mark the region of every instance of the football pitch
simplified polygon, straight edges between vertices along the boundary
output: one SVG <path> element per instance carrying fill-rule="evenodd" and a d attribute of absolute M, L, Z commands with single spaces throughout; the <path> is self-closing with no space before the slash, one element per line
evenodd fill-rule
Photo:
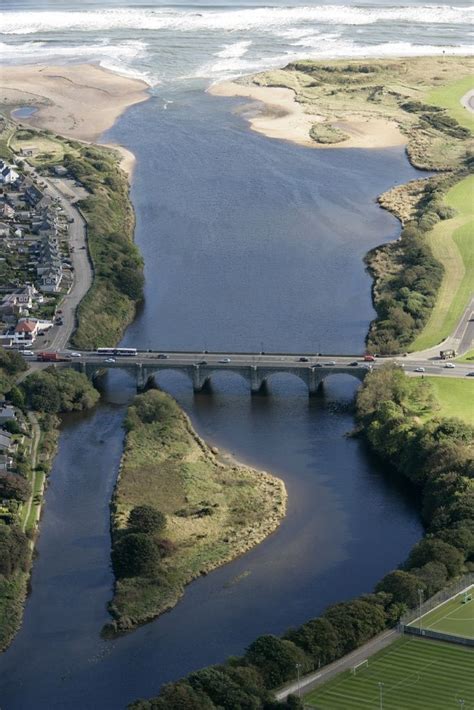
<path fill-rule="evenodd" d="M 377 710 L 382 707 L 386 710 L 448 710 L 462 707 L 466 710 L 474 710 L 474 648 L 405 636 L 370 658 L 367 666 L 362 666 L 354 674 L 347 670 L 327 683 L 312 691 L 304 698 L 305 706 L 321 710 Z"/>
<path fill-rule="evenodd" d="M 421 621 L 421 628 L 462 637 L 467 638 L 474 639 L 474 587 L 471 587 L 468 593 L 472 600 L 463 603 L 464 593 L 459 594 L 455 597 L 422 616 L 421 619 L 414 620 L 408 625 L 419 627 Z"/>

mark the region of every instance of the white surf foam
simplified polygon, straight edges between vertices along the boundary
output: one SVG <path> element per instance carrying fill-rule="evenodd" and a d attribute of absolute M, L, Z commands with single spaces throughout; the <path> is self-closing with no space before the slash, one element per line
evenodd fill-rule
<path fill-rule="evenodd" d="M 241 41 L 236 43 L 224 45 L 223 49 L 216 53 L 214 56 L 220 57 L 226 59 L 238 58 L 242 56 L 247 53 L 249 48 L 252 43 L 251 41 Z"/>
<path fill-rule="evenodd" d="M 152 30 L 171 29 L 184 32 L 204 30 L 250 30 L 271 31 L 291 26 L 292 24 L 313 22 L 344 25 L 365 25 L 380 22 L 397 22 L 431 24 L 469 24 L 474 16 L 474 7 L 463 7 L 440 4 L 423 6 L 367 7 L 355 7 L 351 5 L 329 5 L 303 6 L 288 8 L 266 7 L 236 10 L 218 11 L 204 9 L 198 12 L 188 10 L 121 8 L 90 11 L 35 11 L 31 12 L 5 11 L 0 13 L 0 27 L 4 34 L 27 34 L 68 30 L 83 31 L 103 31 L 117 29 L 129 29 Z"/>

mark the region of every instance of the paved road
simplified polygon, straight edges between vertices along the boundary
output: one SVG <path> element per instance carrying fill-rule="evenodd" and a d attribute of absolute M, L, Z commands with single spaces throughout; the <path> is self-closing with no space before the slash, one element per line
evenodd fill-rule
<path fill-rule="evenodd" d="M 300 695 L 308 693 L 315 688 L 325 683 L 338 674 L 353 667 L 389 645 L 399 636 L 398 632 L 394 630 L 389 630 L 373 638 L 366 644 L 357 649 L 351 653 L 332 663 L 320 670 L 302 677 L 299 682 L 294 681 L 275 693 L 275 698 L 279 701 L 284 700 L 289 694 Z"/>

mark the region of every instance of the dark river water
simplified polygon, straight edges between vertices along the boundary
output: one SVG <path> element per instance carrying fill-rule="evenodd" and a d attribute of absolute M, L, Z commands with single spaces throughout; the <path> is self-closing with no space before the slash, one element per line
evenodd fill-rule
<path fill-rule="evenodd" d="M 125 374 L 115 373 L 105 383 L 104 402 L 95 412 L 66 419 L 50 481 L 24 623 L 11 648 L 0 657 L 0 706 L 2 710 L 121 709 L 132 699 L 156 693 L 163 682 L 241 651 L 259 633 L 279 633 L 321 612 L 329 604 L 369 590 L 383 574 L 398 564 L 422 531 L 413 495 L 369 456 L 360 441 L 344 436 L 354 426 L 349 404 L 359 383 L 348 376 L 328 379 L 325 397 L 309 400 L 302 382 L 285 375 L 272 378 L 269 397 L 250 398 L 246 383 L 234 374 L 215 376 L 212 393 L 193 397 L 189 381 L 178 373 L 162 374 L 159 381 L 189 412 L 200 434 L 237 458 L 284 477 L 289 495 L 288 514 L 278 531 L 253 551 L 190 585 L 178 607 L 156 621 L 112 642 L 99 639 L 111 593 L 110 550 L 108 507 L 122 450 L 124 405 L 133 395 L 133 384 Z M 269 140 L 248 131 L 242 119 L 228 111 L 232 103 L 201 94 L 181 93 L 165 112 L 158 97 L 127 112 L 109 136 L 133 150 L 138 158 L 132 193 L 137 215 L 136 237 L 146 263 L 146 303 L 123 342 L 155 348 L 289 351 L 360 352 L 371 316 L 370 283 L 361 261 L 368 248 L 397 235 L 397 222 L 373 202 L 378 192 L 416 176 L 399 149 L 380 151 L 315 151 Z"/>

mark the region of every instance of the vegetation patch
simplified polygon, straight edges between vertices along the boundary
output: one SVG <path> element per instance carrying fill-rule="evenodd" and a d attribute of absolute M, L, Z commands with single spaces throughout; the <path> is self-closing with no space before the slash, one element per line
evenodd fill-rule
<path fill-rule="evenodd" d="M 349 138 L 348 135 L 336 127 L 330 125 L 330 124 L 315 122 L 310 129 L 310 137 L 316 142 L 322 144 L 332 144 L 339 143 Z"/>
<path fill-rule="evenodd" d="M 77 203 L 87 222 L 89 252 L 93 267 L 93 283 L 78 309 L 78 326 L 72 338 L 73 345 L 81 349 L 93 349 L 116 344 L 120 339 L 126 326 L 133 320 L 136 306 L 143 296 L 143 262 L 138 249 L 133 242 L 134 216 L 129 197 L 129 187 L 127 177 L 120 167 L 120 157 L 115 150 L 101 146 L 84 144 L 56 136 L 63 149 L 63 155 L 59 161 L 50 156 L 39 163 L 41 170 L 47 172 L 58 162 L 67 168 L 69 174 L 84 186 L 90 195 Z"/>
<path fill-rule="evenodd" d="M 127 413 L 126 423 L 127 437 L 121 469 L 112 505 L 113 550 L 112 559 L 116 578 L 115 595 L 109 607 L 114 620 L 108 631 L 121 631 L 153 618 L 175 605 L 187 584 L 193 579 L 231 560 L 260 542 L 277 527 L 285 512 L 286 492 L 282 481 L 265 473 L 237 465 L 233 466 L 222 464 L 212 451 L 194 432 L 188 420 L 173 399 L 161 391 L 151 390 L 137 397 Z"/>

